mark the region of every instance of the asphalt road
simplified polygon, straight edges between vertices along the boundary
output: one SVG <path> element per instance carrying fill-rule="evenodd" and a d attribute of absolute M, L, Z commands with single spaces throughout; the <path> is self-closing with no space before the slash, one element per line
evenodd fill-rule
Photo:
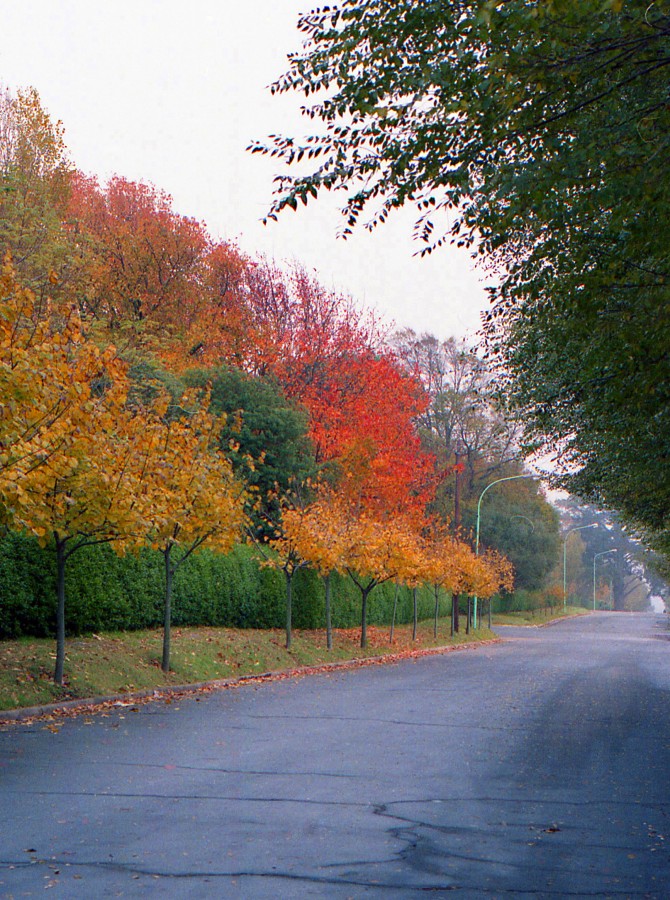
<path fill-rule="evenodd" d="M 538 629 L 504 629 L 505 642 L 441 656 L 241 688 L 168 704 L 161 702 L 68 721 L 55 734 L 39 722 L 0 731 L 0 897 L 50 896 L 68 898 L 133 897 L 197 898 L 410 897 L 453 895 L 460 897 L 670 897 L 670 634 L 663 616 L 603 613 Z"/>

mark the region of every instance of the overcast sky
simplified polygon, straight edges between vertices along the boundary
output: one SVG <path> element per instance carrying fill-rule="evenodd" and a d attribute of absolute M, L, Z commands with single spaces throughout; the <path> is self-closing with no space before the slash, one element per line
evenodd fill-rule
<path fill-rule="evenodd" d="M 272 97 L 267 86 L 286 69 L 286 54 L 300 46 L 301 37 L 296 28 L 298 13 L 314 5 L 308 0 L 122 0 L 107 4 L 86 0 L 21 0 L 3 3 L 0 18 L 0 81 L 12 89 L 35 86 L 52 118 L 62 120 L 69 152 L 76 167 L 104 179 L 114 174 L 150 182 L 172 195 L 177 211 L 204 221 L 214 236 L 237 240 L 242 249 L 282 259 L 296 259 L 317 271 L 322 284 L 349 294 L 397 324 L 445 337 L 477 330 L 480 310 L 486 305 L 482 275 L 476 271 L 466 251 L 449 248 L 422 260 L 412 256 L 417 249 L 411 238 L 412 215 L 403 213 L 370 235 L 362 231 L 346 241 L 336 238 L 341 222 L 330 196 L 318 200 L 311 208 L 283 214 L 278 223 L 260 224 L 270 202 L 277 163 L 244 150 L 252 139 L 263 139 L 272 132 L 297 133 L 306 127 L 299 114 L 300 96 Z"/>

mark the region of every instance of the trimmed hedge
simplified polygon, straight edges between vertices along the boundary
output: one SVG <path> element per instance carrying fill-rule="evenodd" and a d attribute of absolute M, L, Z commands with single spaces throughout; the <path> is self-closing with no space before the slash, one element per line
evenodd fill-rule
<path fill-rule="evenodd" d="M 517 612 L 533 612 L 537 610 L 552 608 L 558 605 L 557 598 L 548 591 L 530 591 L 522 589 L 503 596 L 496 595 L 493 599 L 492 612 L 506 613 Z"/>
<path fill-rule="evenodd" d="M 259 565 L 252 547 L 239 545 L 227 556 L 203 549 L 178 568 L 174 581 L 173 620 L 174 626 L 210 626 L 244 628 L 282 628 L 285 623 L 286 587 L 284 573 Z M 71 635 L 101 631 L 132 630 L 161 626 L 162 620 L 164 573 L 162 554 L 146 549 L 135 555 L 117 556 L 108 544 L 83 548 L 69 559 L 66 571 L 66 628 Z M 0 640 L 25 636 L 46 637 L 55 634 L 56 586 L 56 567 L 54 551 L 41 548 L 33 537 L 10 532 L 0 538 Z M 314 572 L 303 568 L 294 577 L 292 621 L 295 628 L 314 629 L 325 627 L 325 591 L 322 579 Z M 334 628 L 357 627 L 360 623 L 360 593 L 349 577 L 334 574 L 332 585 L 332 617 Z M 368 624 L 386 625 L 391 621 L 395 585 L 387 582 L 374 589 L 368 599 Z M 399 592 L 396 622 L 404 623 L 412 621 L 412 593 L 403 586 Z M 418 617 L 425 620 L 433 615 L 434 603 L 432 590 L 423 587 L 418 593 Z M 441 597 L 441 615 L 450 611 L 449 600 Z"/>

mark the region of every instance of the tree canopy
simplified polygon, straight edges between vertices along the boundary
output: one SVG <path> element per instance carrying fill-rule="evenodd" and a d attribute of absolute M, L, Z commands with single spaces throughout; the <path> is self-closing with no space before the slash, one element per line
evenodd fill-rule
<path fill-rule="evenodd" d="M 251 149 L 268 153 L 298 169 L 278 175 L 278 195 L 269 216 L 315 197 L 323 188 L 345 190 L 345 235 L 365 214 L 367 228 L 382 223 L 393 209 L 409 202 L 418 205 L 417 235 L 427 253 L 449 239 L 471 247 L 497 270 L 486 331 L 487 345 L 504 375 L 502 386 L 511 407 L 524 421 L 528 450 L 553 451 L 562 469 L 561 483 L 585 498 L 620 509 L 630 522 L 668 547 L 669 454 L 670 248 L 663 228 L 670 206 L 668 71 L 670 64 L 670 8 L 666 2 L 604 0 L 487 0 L 348 0 L 301 17 L 306 42 L 272 90 L 302 92 L 308 98 L 305 113 L 319 125 L 304 141 L 279 135 Z"/>
<path fill-rule="evenodd" d="M 227 551 L 243 529 L 262 546 L 263 560 L 282 569 L 287 579 L 287 632 L 290 636 L 291 582 L 295 570 L 309 565 L 324 577 L 328 611 L 331 573 L 348 573 L 360 590 L 363 639 L 368 594 L 390 579 L 415 589 L 425 580 L 433 584 L 437 617 L 440 589 L 487 597 L 511 586 L 511 561 L 517 566 L 519 586 L 539 587 L 557 553 L 557 522 L 531 482 L 491 494 L 482 515 L 482 553 L 469 549 L 477 499 L 497 476 L 521 475 L 517 426 L 509 421 L 494 388 L 502 382 L 479 352 L 464 342 L 405 332 L 390 340 L 384 324 L 351 299 L 325 287 L 306 269 L 248 257 L 233 244 L 212 239 L 202 223 L 174 211 L 171 198 L 155 187 L 116 176 L 103 185 L 75 170 L 66 159 L 60 124 L 53 125 L 33 92 L 0 101 L 0 244 L 9 251 L 0 279 L 0 382 L 5 387 L 0 410 L 0 513 L 11 527 L 23 527 L 56 549 L 58 566 L 58 622 L 57 671 L 62 680 L 66 562 L 75 550 L 106 541 L 121 552 L 127 546 L 153 547 L 163 553 L 165 632 L 163 667 L 169 667 L 172 580 L 178 567 L 207 541 L 218 553 Z M 505 328 L 516 327 L 507 310 L 523 309 L 529 294 L 504 295 L 510 284 L 502 280 L 499 302 Z M 459 215 L 481 199 L 472 186 L 472 195 L 462 194 L 452 212 Z M 9 201 L 19 187 L 26 199 L 25 209 Z M 48 229 L 39 233 L 40 209 L 48 211 Z"/>
<path fill-rule="evenodd" d="M 224 418 L 219 434 L 220 449 L 229 455 L 232 465 L 241 478 L 256 491 L 250 516 L 259 533 L 266 530 L 264 525 L 270 512 L 278 513 L 277 496 L 286 493 L 296 481 L 300 482 L 314 475 L 316 471 L 313 449 L 307 434 L 308 422 L 307 412 L 295 403 L 287 399 L 278 383 L 271 379 L 259 379 L 233 368 L 221 367 L 207 370 L 190 371 L 184 378 L 188 384 L 202 388 L 209 385 L 212 412 Z"/>

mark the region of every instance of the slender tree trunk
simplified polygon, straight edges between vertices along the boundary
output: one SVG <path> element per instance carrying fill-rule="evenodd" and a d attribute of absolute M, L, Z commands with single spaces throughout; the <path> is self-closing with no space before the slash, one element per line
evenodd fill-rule
<path fill-rule="evenodd" d="M 394 631 L 396 615 L 398 598 L 400 587 L 399 583 L 396 583 L 395 590 L 393 608 L 389 642 L 392 644 L 394 637 Z"/>
<path fill-rule="evenodd" d="M 292 633 L 292 574 L 290 574 L 285 570 L 287 588 L 286 607 L 286 649 L 291 649 Z"/>
<path fill-rule="evenodd" d="M 161 668 L 163 672 L 168 673 L 170 669 L 171 622 L 172 588 L 173 576 L 174 572 L 171 563 L 171 545 L 163 550 L 165 571 L 164 623 L 163 644 Z"/>
<path fill-rule="evenodd" d="M 413 588 L 413 631 L 412 638 L 415 642 L 417 638 L 417 617 L 418 619 L 417 610 L 417 588 L 415 585 Z"/>
<path fill-rule="evenodd" d="M 454 623 L 454 595 L 452 591 L 450 599 L 451 599 L 451 621 L 450 636 L 453 637 L 455 632 Z"/>
<path fill-rule="evenodd" d="M 65 581 L 66 543 L 56 535 L 55 539 L 57 559 L 57 590 L 56 643 L 56 658 L 54 674 L 54 683 L 61 687 L 63 683 L 65 647 Z"/>
<path fill-rule="evenodd" d="M 361 640 L 360 644 L 361 648 L 367 648 L 367 600 L 371 587 L 366 588 L 361 590 L 362 596 L 361 621 Z"/>
<path fill-rule="evenodd" d="M 325 586 L 325 604 L 326 626 L 327 647 L 328 651 L 332 649 L 332 635 L 331 612 L 331 573 L 330 573 L 324 578 Z"/>
<path fill-rule="evenodd" d="M 466 634 L 470 635 L 471 625 L 472 599 L 470 595 L 468 595 L 467 604 L 467 613 Z"/>
<path fill-rule="evenodd" d="M 437 638 L 438 627 L 439 609 L 439 585 L 435 584 L 434 587 L 435 600 L 434 621 L 434 638 Z"/>

